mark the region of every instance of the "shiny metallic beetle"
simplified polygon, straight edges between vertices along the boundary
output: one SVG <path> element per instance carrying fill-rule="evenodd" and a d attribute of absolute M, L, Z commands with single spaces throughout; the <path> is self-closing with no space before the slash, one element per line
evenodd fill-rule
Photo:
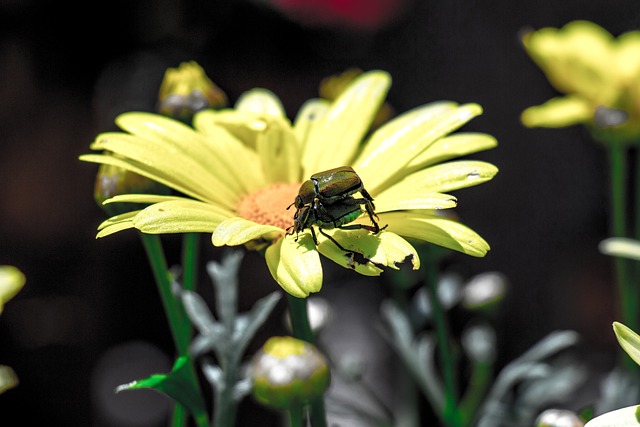
<path fill-rule="evenodd" d="M 361 179 L 351 167 L 345 166 L 314 174 L 302 184 L 294 202 L 288 208 L 295 205 L 294 224 L 287 230 L 288 234 L 297 234 L 309 227 L 315 244 L 319 244 L 313 226 L 317 226 L 320 233 L 331 241 L 341 250 L 350 254 L 349 266 L 354 267 L 354 259 L 358 254 L 343 247 L 331 236 L 322 230 L 337 228 L 349 230 L 365 229 L 375 234 L 381 230 L 376 220 L 378 217 L 374 210 L 373 199 L 363 186 Z M 363 205 L 373 225 L 355 224 L 349 224 L 359 217 L 362 213 L 361 205 Z M 352 196 L 358 191 L 363 197 L 359 198 Z"/>
<path fill-rule="evenodd" d="M 310 179 L 304 182 L 301 186 L 294 202 L 291 206 L 295 206 L 299 211 L 303 206 L 311 204 L 316 199 L 324 205 L 329 204 L 333 204 L 339 201 L 349 199 L 351 204 L 364 204 L 366 210 L 374 225 L 377 225 L 373 219 L 376 215 L 374 211 L 375 207 L 371 195 L 366 191 L 360 178 L 351 166 L 343 166 L 311 175 Z M 361 192 L 362 198 L 357 199 L 351 197 L 355 192 Z"/>

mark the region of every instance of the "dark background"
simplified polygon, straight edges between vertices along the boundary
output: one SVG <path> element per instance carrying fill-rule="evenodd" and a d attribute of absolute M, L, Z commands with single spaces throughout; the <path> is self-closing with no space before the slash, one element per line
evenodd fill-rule
<path fill-rule="evenodd" d="M 554 130 L 524 128 L 519 121 L 519 112 L 556 94 L 519 44 L 518 33 L 525 27 L 561 26 L 575 19 L 590 19 L 616 34 L 640 27 L 638 1 L 406 1 L 394 20 L 377 28 L 359 29 L 341 25 L 312 25 L 289 19 L 267 5 L 244 1 L 103 1 L 80 3 L 2 0 L 0 12 L 0 263 L 18 266 L 27 276 L 27 285 L 0 316 L 0 362 L 14 367 L 21 379 L 21 386 L 0 396 L 0 414 L 12 414 L 34 425 L 119 425 L 103 413 L 94 392 L 103 372 L 139 359 L 148 373 L 166 370 L 172 350 L 161 307 L 140 242 L 133 232 L 95 241 L 95 228 L 105 217 L 91 198 L 96 166 L 77 161 L 97 133 L 113 129 L 113 118 L 123 110 L 153 110 L 158 87 L 165 69 L 185 60 L 197 60 L 232 100 L 249 88 L 261 86 L 277 93 L 291 117 L 306 99 L 317 96 L 318 81 L 352 66 L 390 71 L 394 81 L 388 100 L 398 112 L 439 99 L 481 103 L 485 112 L 465 128 L 489 133 L 499 140 L 499 148 L 473 156 L 494 163 L 501 171 L 491 183 L 458 192 L 460 217 L 493 246 L 486 259 L 459 258 L 470 274 L 493 270 L 503 272 L 512 284 L 501 315 L 506 328 L 500 332 L 501 362 L 514 358 L 553 329 L 577 329 L 591 352 L 609 354 L 616 348 L 610 323 L 617 319 L 610 260 L 597 252 L 597 243 L 607 236 L 608 206 L 606 160 L 603 150 L 579 127 Z M 241 308 L 276 288 L 263 263 L 254 253 L 244 259 L 253 266 L 243 279 Z M 220 257 L 203 238 L 203 253 L 208 259 Z M 170 260 L 177 256 L 175 240 L 167 239 Z M 121 384 L 140 372 L 124 374 Z"/>

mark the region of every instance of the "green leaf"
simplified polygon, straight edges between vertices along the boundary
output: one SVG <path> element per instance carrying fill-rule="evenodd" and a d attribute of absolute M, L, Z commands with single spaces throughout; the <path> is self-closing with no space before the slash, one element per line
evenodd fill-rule
<path fill-rule="evenodd" d="M 622 348 L 636 363 L 640 365 L 640 336 L 632 330 L 626 326 L 618 322 L 613 322 L 613 328 L 617 339 Z"/>
<path fill-rule="evenodd" d="M 189 356 L 181 356 L 175 361 L 172 371 L 168 374 L 154 374 L 144 379 L 138 380 L 128 384 L 121 385 L 116 388 L 116 392 L 139 389 L 153 389 L 163 393 L 170 397 L 189 410 L 195 419 L 200 420 L 204 420 L 209 419 L 206 410 L 206 406 L 198 389 L 190 380 L 189 369 L 190 369 Z"/>

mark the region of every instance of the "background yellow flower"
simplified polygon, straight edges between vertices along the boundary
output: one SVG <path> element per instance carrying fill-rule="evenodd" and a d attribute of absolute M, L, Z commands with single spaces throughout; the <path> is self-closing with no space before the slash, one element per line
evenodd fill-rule
<path fill-rule="evenodd" d="M 621 132 L 637 134 L 640 129 L 640 32 L 634 31 L 628 32 L 616 38 L 597 24 L 587 21 L 573 21 L 561 28 L 546 28 L 526 33 L 522 40 L 526 51 L 541 69 L 551 84 L 566 96 L 554 98 L 541 105 L 528 108 L 522 114 L 522 122 L 527 126 L 559 127 L 582 123 L 599 126 L 618 126 Z M 619 120 L 610 121 L 606 117 L 599 119 L 598 114 L 605 115 L 608 109 L 622 111 Z M 599 112 L 597 108 L 606 108 Z"/>

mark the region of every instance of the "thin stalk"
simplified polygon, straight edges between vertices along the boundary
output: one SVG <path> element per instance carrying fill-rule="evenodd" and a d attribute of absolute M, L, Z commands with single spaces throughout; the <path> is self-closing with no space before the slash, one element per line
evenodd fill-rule
<path fill-rule="evenodd" d="M 183 355 L 187 355 L 190 338 L 188 333 L 189 327 L 189 321 L 182 305 L 178 301 L 171 291 L 171 278 L 160 239 L 158 235 L 140 233 L 141 238 L 147 254 L 168 321 L 170 328 L 178 354 Z"/>
<path fill-rule="evenodd" d="M 611 190 L 611 229 L 614 237 L 628 237 L 627 214 L 627 206 L 628 188 L 627 183 L 628 173 L 627 156 L 628 152 L 626 146 L 622 144 L 607 144 L 609 151 Z M 622 319 L 632 330 L 638 330 L 638 312 L 639 294 L 630 274 L 630 261 L 621 257 L 615 257 L 614 262 L 618 287 L 618 293 Z M 635 371 L 639 368 L 629 358 L 625 358 L 625 366 L 629 369 Z"/>
<path fill-rule="evenodd" d="M 411 371 L 405 363 L 399 363 L 397 372 L 398 376 L 398 392 L 400 396 L 397 401 L 395 408 L 394 420 L 397 427 L 416 427 L 420 425 L 418 398 L 418 390 L 416 382 L 412 375 Z M 409 305 L 407 298 L 407 280 L 406 275 L 398 274 L 392 274 L 393 284 L 391 290 L 391 294 L 394 301 L 403 312 L 407 313 Z"/>
<path fill-rule="evenodd" d="M 185 233 L 183 236 L 182 270 L 182 285 L 185 290 L 193 291 L 196 287 L 197 279 L 197 270 L 199 254 L 199 233 Z"/>
<path fill-rule="evenodd" d="M 177 351 L 179 355 L 188 355 L 188 349 L 190 341 L 191 327 L 190 322 L 182 305 L 173 294 L 171 290 L 171 278 L 162 246 L 159 235 L 155 235 L 140 233 L 141 239 L 149 260 L 156 283 L 163 305 Z M 202 395 L 193 362 L 189 362 L 189 376 L 191 384 L 198 393 Z M 198 427 L 208 427 L 208 420 L 206 414 L 193 415 Z M 174 427 L 185 426 L 187 421 L 182 417 L 181 424 L 173 424 Z M 175 423 L 179 422 L 179 418 L 174 417 L 173 422 Z"/>
<path fill-rule="evenodd" d="M 307 300 L 302 298 L 297 298 L 287 293 L 287 298 L 292 328 L 294 336 L 299 339 L 314 344 L 315 338 L 308 319 Z M 310 403 L 309 412 L 312 427 L 326 427 L 326 415 L 323 398 L 320 398 Z"/>
<path fill-rule="evenodd" d="M 429 291 L 430 299 L 432 305 L 433 317 L 442 367 L 442 372 L 445 395 L 445 404 L 443 417 L 449 427 L 460 427 L 463 423 L 460 415 L 457 409 L 457 395 L 455 357 L 451 350 L 449 328 L 448 322 L 440 301 L 437 290 L 437 283 L 435 266 L 432 262 L 431 268 L 427 269 L 426 279 L 428 283 L 427 287 Z"/>
<path fill-rule="evenodd" d="M 297 298 L 287 293 L 287 298 L 292 328 L 294 336 L 299 339 L 314 344 L 314 335 L 309 322 L 307 308 L 307 300 L 303 298 Z"/>
<path fill-rule="evenodd" d="M 288 409 L 290 423 L 289 426 L 292 427 L 304 427 L 304 411 L 302 406 L 298 405 L 295 405 Z"/>
<path fill-rule="evenodd" d="M 493 367 L 492 363 L 484 362 L 474 362 L 468 386 L 466 393 L 459 406 L 463 425 L 468 427 L 472 423 L 485 396 L 492 379 L 493 373 Z"/>

